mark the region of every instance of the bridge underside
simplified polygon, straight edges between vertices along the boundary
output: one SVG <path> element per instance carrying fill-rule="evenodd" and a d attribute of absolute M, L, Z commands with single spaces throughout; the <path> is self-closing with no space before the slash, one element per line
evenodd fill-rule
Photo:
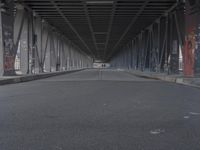
<path fill-rule="evenodd" d="M 0 52 L 0 75 L 12 75 L 16 73 L 26 74 L 67 70 L 81 68 L 90 68 L 95 60 L 110 63 L 112 67 L 134 69 L 147 70 L 159 72 L 166 72 L 172 74 L 183 73 L 188 76 L 194 76 L 200 72 L 200 61 L 198 41 L 199 39 L 199 21 L 199 0 L 138 0 L 78 0 L 44 0 L 40 1 L 30 0 L 13 0 L 7 1 L 1 0 L 1 9 Z"/>
<path fill-rule="evenodd" d="M 200 67 L 200 0 L 194 0 L 0 0 L 0 86 L 0 102 L 0 150 L 200 150 L 200 100 L 199 83 Z M 4 84 L 27 82 L 18 84 L 6 85 Z M 170 81 L 171 83 L 165 82 L 160 80 Z M 109 70 L 104 65 L 110 66 Z M 22 76 L 14 76 L 18 73 Z M 98 70 L 93 68 L 99 66 Z M 30 80 L 42 79 L 35 81 Z"/>
<path fill-rule="evenodd" d="M 93 56 L 94 58 L 104 60 L 108 60 L 119 47 L 125 44 L 129 40 L 140 32 L 143 28 L 148 26 L 154 22 L 157 18 L 164 14 L 172 7 L 176 4 L 176 0 L 161 1 L 153 0 L 142 0 L 138 1 L 132 0 L 103 0 L 99 1 L 93 0 L 63 0 L 35 1 L 31 1 L 23 0 L 22 2 L 36 12 L 41 17 L 64 33 L 75 43 L 80 46 L 82 50 Z"/>

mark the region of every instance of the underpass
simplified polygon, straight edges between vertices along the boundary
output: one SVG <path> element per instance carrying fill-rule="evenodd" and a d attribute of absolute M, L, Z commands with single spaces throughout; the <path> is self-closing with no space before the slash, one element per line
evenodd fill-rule
<path fill-rule="evenodd" d="M 0 0 L 0 150 L 200 150 L 200 103 L 199 99 L 200 75 L 200 0 L 195 0 Z"/>

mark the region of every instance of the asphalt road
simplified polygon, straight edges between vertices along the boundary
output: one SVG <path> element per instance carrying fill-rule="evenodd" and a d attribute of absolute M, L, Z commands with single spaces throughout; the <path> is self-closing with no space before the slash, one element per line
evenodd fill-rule
<path fill-rule="evenodd" d="M 200 150 L 200 90 L 195 88 L 159 81 L 146 79 L 137 77 L 122 71 L 108 70 L 88 70 L 70 74 L 24 83 L 12 85 L 0 86 L 0 150 Z"/>

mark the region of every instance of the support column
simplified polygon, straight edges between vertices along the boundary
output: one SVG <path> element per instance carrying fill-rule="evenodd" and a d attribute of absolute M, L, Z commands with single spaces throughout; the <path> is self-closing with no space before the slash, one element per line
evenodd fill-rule
<path fill-rule="evenodd" d="M 46 24 L 45 24 L 44 28 L 45 26 L 45 28 L 43 32 L 43 43 L 42 48 L 44 51 L 43 56 L 42 60 L 43 58 L 42 62 L 44 66 L 44 71 L 46 72 L 50 72 L 51 70 L 51 60 L 50 62 L 51 58 L 51 54 L 50 51 L 51 53 L 50 46 L 50 41 L 51 43 L 50 39 L 51 33 L 53 31 L 51 31 L 49 26 Z"/>
<path fill-rule="evenodd" d="M 187 76 L 193 76 L 200 73 L 200 11 L 198 7 L 195 7 L 200 3 L 199 0 L 187 0 L 186 3 L 186 31 L 185 40 L 184 57 L 184 74 Z"/>
<path fill-rule="evenodd" d="M 36 56 L 35 61 L 36 59 L 36 72 L 39 73 L 43 72 L 44 70 L 42 62 L 43 54 L 42 43 L 43 43 L 42 39 L 43 40 L 42 38 L 43 26 L 41 18 L 37 17 L 35 19 L 35 27 L 36 41 L 35 46 Z"/>
<path fill-rule="evenodd" d="M 24 17 L 24 22 L 22 24 L 23 28 L 22 26 L 22 32 L 20 38 L 21 36 L 20 41 L 20 66 L 22 74 L 27 74 L 29 65 L 28 54 L 28 48 L 29 50 L 28 46 L 29 44 L 27 43 L 31 41 L 28 40 L 29 32 L 28 34 L 29 30 L 29 22 L 28 17 L 27 15 L 23 15 L 24 11 L 25 10 L 19 10 L 17 11 L 22 11 L 21 15 L 22 14 L 21 18 L 22 17 Z M 18 21 L 17 19 L 16 22 Z"/>
<path fill-rule="evenodd" d="M 13 34 L 14 16 L 13 12 L 14 6 L 14 0 L 12 0 L 8 1 L 0 2 L 1 11 L 0 12 L 0 75 L 14 75 L 15 73 L 14 64 L 15 60 L 15 56 L 16 54 L 14 49 Z"/>

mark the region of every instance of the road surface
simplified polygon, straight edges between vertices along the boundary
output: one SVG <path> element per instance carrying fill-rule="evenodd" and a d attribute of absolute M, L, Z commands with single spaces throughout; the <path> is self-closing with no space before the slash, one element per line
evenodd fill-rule
<path fill-rule="evenodd" d="M 0 86 L 0 150 L 200 150 L 200 90 L 195 88 L 150 79 L 140 78 L 120 70 L 86 70 L 80 72 L 19 84 Z"/>

